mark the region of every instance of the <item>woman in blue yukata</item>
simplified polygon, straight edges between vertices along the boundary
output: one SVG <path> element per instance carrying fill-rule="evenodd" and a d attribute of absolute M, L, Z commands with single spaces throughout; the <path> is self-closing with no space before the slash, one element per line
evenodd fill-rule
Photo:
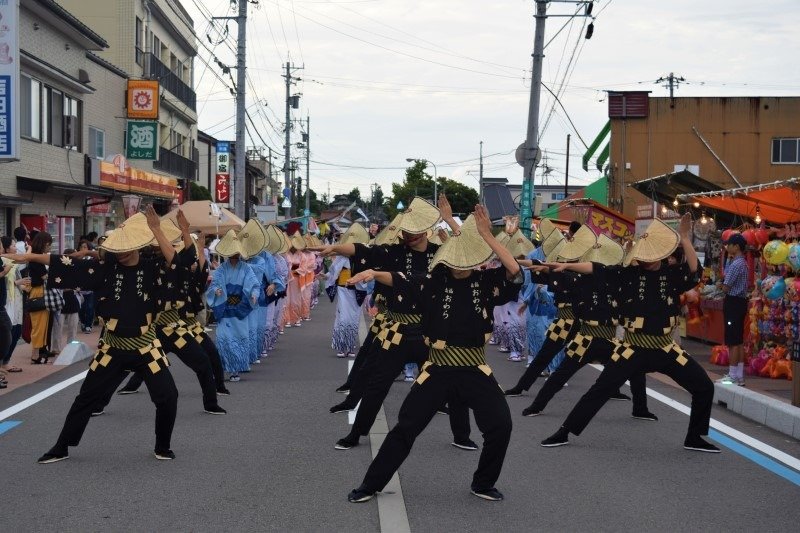
<path fill-rule="evenodd" d="M 252 269 L 243 259 L 247 258 L 242 242 L 233 230 L 230 230 L 216 246 L 216 253 L 228 259 L 214 273 L 206 294 L 207 301 L 218 323 L 216 338 L 217 346 L 221 356 L 224 370 L 230 374 L 230 381 L 235 382 L 240 381 L 240 373 L 250 371 L 250 355 L 258 346 L 256 336 L 250 334 L 248 317 L 257 306 L 260 284 Z"/>

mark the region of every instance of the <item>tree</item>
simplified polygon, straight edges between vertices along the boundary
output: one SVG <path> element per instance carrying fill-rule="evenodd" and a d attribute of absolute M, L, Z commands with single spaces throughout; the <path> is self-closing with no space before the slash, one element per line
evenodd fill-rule
<path fill-rule="evenodd" d="M 205 187 L 194 182 L 190 182 L 190 200 L 206 200 L 213 201 L 210 191 Z"/>
<path fill-rule="evenodd" d="M 460 215 L 464 218 L 474 211 L 474 206 L 479 203 L 479 194 L 474 188 L 444 177 L 440 177 L 438 181 L 438 190 L 445 193 L 451 205 L 454 214 Z"/>
<path fill-rule="evenodd" d="M 355 200 L 357 207 L 363 207 L 364 203 L 361 197 L 360 190 L 356 187 L 351 190 L 347 195 L 351 202 Z"/>
<path fill-rule="evenodd" d="M 390 219 L 398 214 L 397 204 L 399 200 L 404 206 L 408 206 L 414 196 L 419 196 L 429 201 L 433 198 L 434 190 L 434 178 L 425 171 L 427 166 L 425 161 L 417 161 L 406 170 L 406 175 L 402 184 L 392 184 L 392 195 L 385 203 L 385 209 Z M 475 189 L 445 177 L 438 177 L 437 183 L 438 191 L 446 193 L 454 213 L 465 216 L 472 212 L 479 199 L 478 193 Z"/>

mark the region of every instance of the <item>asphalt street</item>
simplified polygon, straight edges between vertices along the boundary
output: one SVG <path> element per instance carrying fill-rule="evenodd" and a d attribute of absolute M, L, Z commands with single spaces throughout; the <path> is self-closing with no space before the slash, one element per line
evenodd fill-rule
<path fill-rule="evenodd" d="M 380 517 L 377 499 L 363 504 L 348 504 L 346 494 L 358 485 L 372 457 L 368 439 L 349 451 L 334 450 L 334 442 L 348 432 L 348 414 L 329 414 L 328 408 L 344 398 L 333 391 L 346 377 L 347 361 L 335 358 L 330 346 L 330 331 L 335 307 L 322 299 L 311 320 L 281 336 L 277 350 L 238 383 L 227 384 L 233 395 L 219 399 L 230 414 L 218 417 L 203 413 L 199 386 L 193 374 L 175 358 L 171 367 L 180 391 L 179 410 L 172 445 L 178 459 L 158 462 L 152 455 L 154 410 L 144 389 L 136 395 L 115 396 L 105 415 L 91 420 L 80 447 L 71 449 L 69 461 L 39 466 L 35 460 L 53 444 L 80 383 L 74 384 L 0 421 L 0 448 L 3 460 L 0 488 L 0 531 L 397 531 L 407 525 L 411 531 L 796 531 L 799 519 L 800 474 L 760 452 L 734 443 L 720 454 L 692 453 L 681 448 L 689 417 L 652 397 L 648 406 L 660 419 L 657 423 L 631 419 L 629 402 L 609 402 L 581 437 L 572 437 L 570 445 L 554 449 L 541 448 L 538 443 L 556 430 L 572 406 L 598 375 L 590 366 L 577 374 L 539 417 L 525 418 L 520 415 L 540 386 L 538 382 L 527 396 L 509 399 L 515 427 L 498 488 L 507 496 L 504 502 L 485 502 L 469 494 L 469 485 L 479 454 L 453 448 L 447 417 L 437 415 L 419 439 L 399 474 L 406 514 Z M 800 443 L 716 407 L 713 418 L 795 458 L 800 457 Z M 0 397 L 0 413 L 86 369 L 80 362 L 43 380 Z M 502 385 L 511 385 L 525 368 L 489 347 L 489 362 Z M 383 407 L 391 428 L 409 385 L 396 381 Z M 649 388 L 687 406 L 689 395 L 649 376 Z M 473 420 L 473 440 L 482 443 Z"/>

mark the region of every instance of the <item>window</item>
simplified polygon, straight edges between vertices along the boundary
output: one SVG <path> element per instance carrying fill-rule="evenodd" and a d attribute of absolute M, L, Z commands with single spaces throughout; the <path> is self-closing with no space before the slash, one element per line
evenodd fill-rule
<path fill-rule="evenodd" d="M 170 150 L 181 156 L 184 156 L 184 145 L 186 137 L 173 130 L 170 140 Z"/>
<path fill-rule="evenodd" d="M 161 42 L 159 38 L 154 34 L 152 36 L 152 52 L 156 58 L 160 59 L 161 51 Z"/>
<path fill-rule="evenodd" d="M 781 138 L 772 140 L 772 164 L 796 164 L 800 163 L 800 139 L 796 138 Z"/>
<path fill-rule="evenodd" d="M 81 102 L 69 96 L 64 95 L 64 118 L 65 122 L 64 129 L 65 136 L 64 140 L 73 150 L 81 151 L 82 129 L 80 108 Z"/>
<path fill-rule="evenodd" d="M 20 78 L 20 133 L 24 137 L 39 141 L 41 138 L 41 83 L 37 80 L 26 75 L 22 74 Z"/>
<path fill-rule="evenodd" d="M 136 16 L 135 25 L 135 60 L 136 64 L 142 66 L 143 64 L 142 39 L 143 27 L 142 20 Z"/>
<path fill-rule="evenodd" d="M 64 146 L 64 140 L 63 136 L 64 128 L 64 96 L 62 92 L 54 89 L 49 89 L 50 97 L 50 114 L 49 118 L 50 136 L 49 143 L 55 146 Z"/>
<path fill-rule="evenodd" d="M 86 153 L 92 158 L 101 159 L 101 160 L 105 158 L 105 134 L 103 130 L 91 126 L 88 128 L 89 138 L 89 145 Z"/>
<path fill-rule="evenodd" d="M 564 200 L 566 197 L 565 193 L 561 192 L 557 193 L 552 193 L 552 200 L 561 201 L 559 200 Z"/>
<path fill-rule="evenodd" d="M 43 117 L 41 135 L 42 141 L 55 146 L 63 147 L 68 144 L 74 150 L 81 151 L 82 141 L 82 102 L 56 89 L 44 86 L 42 90 L 41 108 Z"/>

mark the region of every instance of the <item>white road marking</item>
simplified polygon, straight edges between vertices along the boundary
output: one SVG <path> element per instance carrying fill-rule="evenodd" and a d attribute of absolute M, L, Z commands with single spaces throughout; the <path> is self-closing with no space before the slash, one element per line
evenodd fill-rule
<path fill-rule="evenodd" d="M 83 372 L 56 384 L 35 395 L 20 402 L 0 412 L 0 422 L 29 407 L 68 387 L 73 384 L 84 379 L 88 371 Z"/>
<path fill-rule="evenodd" d="M 765 443 L 727 425 L 717 420 L 712 418 L 710 422 L 710 427 L 720 432 L 784 464 L 793 469 L 800 471 L 800 460 Z M 686 415 L 690 415 L 690 407 L 668 397 L 650 388 L 646 388 L 647 395 L 665 404 Z M 603 368 L 602 365 L 592 364 L 591 366 L 601 372 Z"/>

